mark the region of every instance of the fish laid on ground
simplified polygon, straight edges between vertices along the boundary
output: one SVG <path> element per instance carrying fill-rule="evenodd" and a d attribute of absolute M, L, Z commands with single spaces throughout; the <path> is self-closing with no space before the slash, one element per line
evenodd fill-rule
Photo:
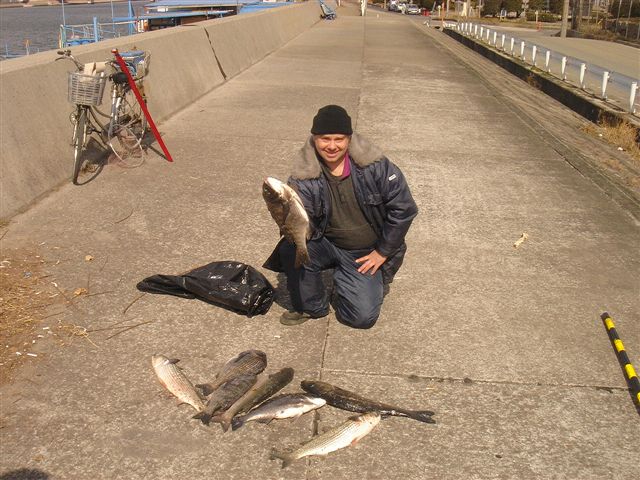
<path fill-rule="evenodd" d="M 302 381 L 301 386 L 305 391 L 322 398 L 326 399 L 328 404 L 337 408 L 349 411 L 362 413 L 370 411 L 378 411 L 383 416 L 393 416 L 406 417 L 426 423 L 437 423 L 430 417 L 436 413 L 428 410 L 421 411 L 411 410 L 401 408 L 365 398 L 354 393 L 329 384 L 325 382 L 317 381 Z"/>
<path fill-rule="evenodd" d="M 236 415 L 249 411 L 253 406 L 258 405 L 276 393 L 290 383 L 294 375 L 294 370 L 288 367 L 261 379 L 248 391 L 223 413 L 215 416 L 210 420 L 220 423 L 225 433 L 231 424 L 232 420 Z"/>
<path fill-rule="evenodd" d="M 262 423 L 269 423 L 273 420 L 277 419 L 296 418 L 308 412 L 324 406 L 327 403 L 325 399 L 302 393 L 297 394 L 289 394 L 281 395 L 270 400 L 257 407 L 244 416 L 233 418 L 232 423 L 232 429 L 236 430 L 248 422 L 255 421 Z"/>
<path fill-rule="evenodd" d="M 354 444 L 373 430 L 373 428 L 381 421 L 381 416 L 379 412 L 369 412 L 361 415 L 353 416 L 343 423 L 314 438 L 297 449 L 290 452 L 284 452 L 272 451 L 271 456 L 272 459 L 277 458 L 283 460 L 282 468 L 286 467 L 296 460 L 307 456 L 318 455 L 325 455 L 339 449 L 347 447 Z"/>
<path fill-rule="evenodd" d="M 243 375 L 257 375 L 263 371 L 267 365 L 267 358 L 264 352 L 256 350 L 247 350 L 230 359 L 220 370 L 216 375 L 215 381 L 211 383 L 196 385 L 196 387 L 201 388 L 204 395 L 208 395 L 220 386 L 233 378 Z"/>
<path fill-rule="evenodd" d="M 223 384 L 214 391 L 208 401 L 204 410 L 193 416 L 194 419 L 200 419 L 204 425 L 209 425 L 212 416 L 219 412 L 224 411 L 232 405 L 250 389 L 254 386 L 257 380 L 257 375 L 243 375 L 233 378 Z"/>
<path fill-rule="evenodd" d="M 156 354 L 152 356 L 152 365 L 157 376 L 162 385 L 182 402 L 190 405 L 199 412 L 205 409 L 205 405 L 203 400 L 191 382 L 177 365 L 178 360 L 170 359 L 163 355 Z"/>
<path fill-rule="evenodd" d="M 311 230 L 309 224 L 309 218 L 302 202 L 300 198 L 294 189 L 279 180 L 272 177 L 267 177 L 264 182 L 262 191 L 264 199 L 271 215 L 280 229 L 280 233 L 291 243 L 295 244 L 296 250 L 295 263 L 295 267 L 298 268 L 309 261 L 309 256 L 306 243 L 311 235 Z"/>

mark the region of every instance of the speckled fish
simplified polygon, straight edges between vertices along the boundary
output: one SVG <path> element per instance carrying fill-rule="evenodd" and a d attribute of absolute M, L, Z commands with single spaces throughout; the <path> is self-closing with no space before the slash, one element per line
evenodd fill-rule
<path fill-rule="evenodd" d="M 152 364 L 155 372 L 161 384 L 182 402 L 190 405 L 199 412 L 204 411 L 205 405 L 203 400 L 191 382 L 180 368 L 175 364 L 179 361 L 175 359 L 170 359 L 162 355 L 156 354 L 152 356 Z"/>
<path fill-rule="evenodd" d="M 253 387 L 257 380 L 257 375 L 243 375 L 233 378 L 223 384 L 214 391 L 209 398 L 204 410 L 193 416 L 194 419 L 200 419 L 204 425 L 209 425 L 211 419 L 215 414 L 223 411 L 230 407 L 250 389 Z"/>
<path fill-rule="evenodd" d="M 334 451 L 353 445 L 358 441 L 371 432 L 380 421 L 381 417 L 379 412 L 369 412 L 361 415 L 353 416 L 342 424 L 329 430 L 322 434 L 317 436 L 297 449 L 290 452 L 279 452 L 274 449 L 271 453 L 271 459 L 277 458 L 283 460 L 282 468 L 286 467 L 294 461 L 307 456 L 320 455 L 326 455 Z"/>
<path fill-rule="evenodd" d="M 202 389 L 204 395 L 208 395 L 220 386 L 233 378 L 243 375 L 257 375 L 263 371 L 267 365 L 267 358 L 264 352 L 256 350 L 247 350 L 230 359 L 220 370 L 216 375 L 215 381 L 211 383 L 197 385 L 198 388 Z"/>
<path fill-rule="evenodd" d="M 337 408 L 349 411 L 362 413 L 370 411 L 378 411 L 383 416 L 393 416 L 406 417 L 426 423 L 437 423 L 430 417 L 435 414 L 433 411 L 425 410 L 421 411 L 409 410 L 368 399 L 351 392 L 321 381 L 302 381 L 301 386 L 305 391 L 322 398 L 326 399 L 328 404 Z"/>
<path fill-rule="evenodd" d="M 309 224 L 309 217 L 300 198 L 294 189 L 279 180 L 272 177 L 267 177 L 264 181 L 262 190 L 264 199 L 271 215 L 280 229 L 280 234 L 296 247 L 295 266 L 297 268 L 309 261 L 309 256 L 306 243 L 311 235 L 311 230 Z"/>
<path fill-rule="evenodd" d="M 236 430 L 248 422 L 255 421 L 262 423 L 269 423 L 273 420 L 277 419 L 296 418 L 308 412 L 324 406 L 327 400 L 300 392 L 299 394 L 286 394 L 275 397 L 252 410 L 246 415 L 234 418 L 232 422 L 232 429 Z"/>
<path fill-rule="evenodd" d="M 233 418 L 238 414 L 248 411 L 254 406 L 259 404 L 273 395 L 290 383 L 294 375 L 294 369 L 286 367 L 282 369 L 278 372 L 262 378 L 248 391 L 231 406 L 222 413 L 213 417 L 211 421 L 220 423 L 225 433 L 231 424 Z"/>

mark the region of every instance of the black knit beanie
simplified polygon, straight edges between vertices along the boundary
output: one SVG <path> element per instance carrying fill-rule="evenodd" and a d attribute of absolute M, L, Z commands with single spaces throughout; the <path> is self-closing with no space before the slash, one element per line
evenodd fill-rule
<path fill-rule="evenodd" d="M 346 110 L 342 107 L 335 105 L 328 105 L 319 109 L 318 113 L 314 116 L 311 132 L 314 135 L 336 134 L 351 135 L 353 134 L 351 119 Z"/>

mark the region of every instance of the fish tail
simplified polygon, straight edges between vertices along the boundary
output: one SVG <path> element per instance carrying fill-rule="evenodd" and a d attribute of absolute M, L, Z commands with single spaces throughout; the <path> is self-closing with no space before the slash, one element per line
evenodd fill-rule
<path fill-rule="evenodd" d="M 283 469 L 289 466 L 295 459 L 291 454 L 284 453 L 282 452 L 278 452 L 278 451 L 274 449 L 271 451 L 270 458 L 271 460 L 278 459 L 282 460 L 282 464 L 281 468 Z"/>
<path fill-rule="evenodd" d="M 201 420 L 203 424 L 208 426 L 209 425 L 212 418 L 212 415 L 205 411 L 202 411 L 193 416 L 192 418 Z"/>
<path fill-rule="evenodd" d="M 232 419 L 231 424 L 232 431 L 234 431 L 238 429 L 244 425 L 245 423 L 244 417 L 236 417 Z"/>
<path fill-rule="evenodd" d="M 223 414 L 221 415 L 216 415 L 211 418 L 211 421 L 215 422 L 220 424 L 224 432 L 227 432 L 231 424 L 231 420 L 227 415 Z"/>
<path fill-rule="evenodd" d="M 434 424 L 437 422 L 431 417 L 435 414 L 433 411 L 426 410 L 422 411 L 412 411 L 408 416 L 413 419 L 426 423 Z"/>
<path fill-rule="evenodd" d="M 309 263 L 310 259 L 308 252 L 309 251 L 305 248 L 296 247 L 295 264 L 295 268 L 299 268 L 304 264 L 305 264 Z"/>

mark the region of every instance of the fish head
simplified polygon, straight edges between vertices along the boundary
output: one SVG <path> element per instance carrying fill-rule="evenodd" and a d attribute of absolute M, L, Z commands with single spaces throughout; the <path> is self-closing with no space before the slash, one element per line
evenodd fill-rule
<path fill-rule="evenodd" d="M 262 190 L 263 196 L 267 201 L 274 202 L 282 202 L 286 200 L 286 193 L 285 184 L 279 180 L 275 178 L 271 177 L 267 177 L 264 181 Z"/>
<path fill-rule="evenodd" d="M 300 384 L 303 390 L 306 392 L 316 395 L 326 394 L 331 393 L 332 389 L 331 385 L 321 381 L 317 380 L 303 380 Z"/>
<path fill-rule="evenodd" d="M 157 368 L 169 362 L 169 360 L 166 356 L 157 354 L 153 354 L 155 355 L 152 355 L 152 367 Z"/>
<path fill-rule="evenodd" d="M 376 426 L 380 422 L 381 418 L 381 414 L 376 411 L 371 411 L 373 412 L 368 412 L 353 418 L 360 423 L 369 425 L 372 428 Z"/>

